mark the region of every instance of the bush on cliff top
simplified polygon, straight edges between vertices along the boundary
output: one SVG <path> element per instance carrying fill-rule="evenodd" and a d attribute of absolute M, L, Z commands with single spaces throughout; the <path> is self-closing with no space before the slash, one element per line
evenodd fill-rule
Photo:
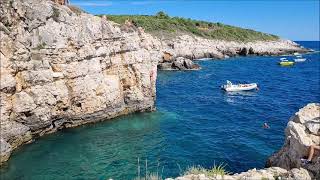
<path fill-rule="evenodd" d="M 163 12 L 158 12 L 155 16 L 145 15 L 106 15 L 108 19 L 115 22 L 120 24 L 124 24 L 126 20 L 132 21 L 134 25 L 144 28 L 148 32 L 152 34 L 161 38 L 164 37 L 168 38 L 179 35 L 184 34 L 190 34 L 198 36 L 209 39 L 215 39 L 231 41 L 238 41 L 245 42 L 262 40 L 266 41 L 275 40 L 279 39 L 279 37 L 274 35 L 263 33 L 248 29 L 245 29 L 220 23 L 216 23 L 189 19 L 178 17 L 171 17 Z"/>

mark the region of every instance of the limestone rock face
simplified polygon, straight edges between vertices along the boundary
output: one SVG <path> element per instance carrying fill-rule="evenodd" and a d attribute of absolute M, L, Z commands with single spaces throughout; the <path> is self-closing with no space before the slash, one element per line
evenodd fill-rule
<path fill-rule="evenodd" d="M 285 131 L 286 139 L 283 147 L 278 152 L 273 155 L 268 159 L 267 166 L 276 166 L 281 167 L 287 169 L 298 168 L 302 167 L 312 173 L 314 177 L 320 179 L 320 159 L 319 155 L 315 154 L 311 164 L 306 165 L 302 165 L 300 159 L 303 157 L 308 155 L 308 149 L 310 145 L 320 145 L 320 104 L 316 103 L 311 103 L 306 106 L 298 111 L 290 120 Z"/>
<path fill-rule="evenodd" d="M 8 159 L 12 150 L 20 145 L 31 141 L 34 137 L 53 132 L 59 129 L 102 120 L 132 112 L 150 110 L 154 109 L 155 91 L 155 85 L 157 73 L 157 64 L 160 58 L 159 51 L 161 45 L 160 41 L 138 29 L 118 25 L 103 18 L 83 13 L 79 14 L 71 11 L 67 6 L 62 6 L 46 0 L 5 0 L 0 2 L 0 43 L 1 77 L 0 90 L 1 104 L 0 129 L 1 135 L 0 164 Z"/>

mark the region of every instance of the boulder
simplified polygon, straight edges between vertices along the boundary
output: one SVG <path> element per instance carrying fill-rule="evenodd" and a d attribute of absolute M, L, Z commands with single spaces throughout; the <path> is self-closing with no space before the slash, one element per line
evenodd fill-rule
<path fill-rule="evenodd" d="M 200 66 L 192 62 L 192 60 L 182 57 L 180 57 L 176 58 L 173 62 L 172 67 L 173 69 L 182 70 L 196 70 L 200 69 Z"/>

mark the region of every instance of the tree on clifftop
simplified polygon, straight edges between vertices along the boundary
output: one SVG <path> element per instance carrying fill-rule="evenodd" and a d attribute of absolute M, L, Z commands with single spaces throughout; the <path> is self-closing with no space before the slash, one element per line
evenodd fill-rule
<path fill-rule="evenodd" d="M 157 18 L 167 19 L 170 18 L 169 15 L 162 11 L 159 11 L 156 15 Z"/>

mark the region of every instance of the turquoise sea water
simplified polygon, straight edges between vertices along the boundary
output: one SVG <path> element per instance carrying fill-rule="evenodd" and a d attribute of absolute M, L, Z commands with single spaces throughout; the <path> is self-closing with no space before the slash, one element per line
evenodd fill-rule
<path fill-rule="evenodd" d="M 31 144 L 26 145 L 14 152 L 8 163 L 0 169 L 1 179 L 33 179 L 37 180 L 46 179 L 103 179 L 107 178 L 120 179 L 132 179 L 137 176 L 139 158 L 141 174 L 144 175 L 146 159 L 149 172 L 158 172 L 164 177 L 177 176 L 185 170 L 188 166 L 197 165 L 208 167 L 221 163 L 227 163 L 226 168 L 232 172 L 244 171 L 254 167 L 263 168 L 267 157 L 282 146 L 284 138 L 284 129 L 289 117 L 300 108 L 310 102 L 320 102 L 320 96 L 320 69 L 320 62 L 319 53 L 304 55 L 308 58 L 307 62 L 297 64 L 292 67 L 281 67 L 276 64 L 280 57 L 244 57 L 215 61 L 198 61 L 203 70 L 197 71 L 173 72 L 159 72 L 157 87 L 157 112 L 134 114 L 117 118 L 112 120 L 71 129 L 67 129 L 41 138 Z M 260 91 L 234 94 L 222 92 L 219 87 L 227 80 L 257 82 L 260 87 Z M 319 42 L 299 42 L 304 46 L 319 50 Z M 268 122 L 271 128 L 267 129 L 260 128 L 264 122 Z"/>

